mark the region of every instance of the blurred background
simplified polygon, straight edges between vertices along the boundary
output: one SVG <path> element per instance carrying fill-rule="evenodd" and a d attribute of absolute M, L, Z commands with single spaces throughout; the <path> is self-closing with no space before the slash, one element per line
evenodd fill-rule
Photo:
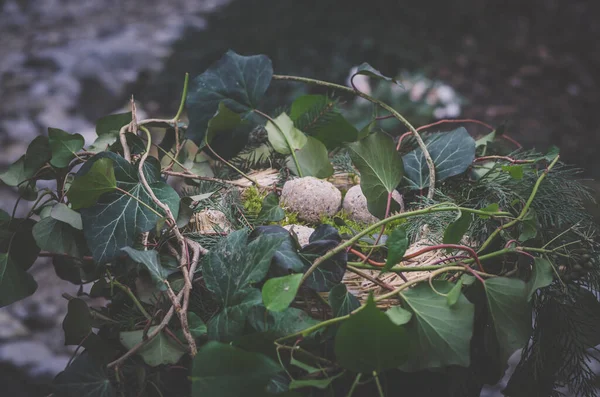
<path fill-rule="evenodd" d="M 185 71 L 195 77 L 231 48 L 242 55 L 267 54 L 273 61 L 275 72 L 319 78 L 345 84 L 351 68 L 366 61 L 386 75 L 397 76 L 404 82 L 405 90 L 373 85 L 374 95 L 385 98 L 417 126 L 443 118 L 475 118 L 496 126 L 506 122 L 507 133 L 527 147 L 544 150 L 553 145 L 559 146 L 564 161 L 580 166 L 592 189 L 600 173 L 600 157 L 597 153 L 600 136 L 596 112 L 600 107 L 600 51 L 596 50 L 600 33 L 600 2 L 594 0 L 465 0 L 448 1 L 368 0 L 169 0 L 0 0 L 0 172 L 24 153 L 29 142 L 52 127 L 84 135 L 89 144 L 95 139 L 94 123 L 100 116 L 127 109 L 129 96 L 134 95 L 140 107 L 148 116 L 170 116 L 176 112 Z M 32 269 L 40 287 L 34 296 L 0 311 L 0 384 L 7 385 L 12 397 L 49 394 L 43 383 L 65 367 L 71 352 L 63 346 L 61 323 L 67 308 L 62 292 L 76 293 L 77 288 L 53 276 L 53 268 L 40 263 Z M 0 208 L 11 212 L 17 195 L 0 185 Z M 287 87 L 271 91 L 271 103 L 285 101 L 300 89 Z M 347 108 L 358 122 L 370 114 L 357 103 L 348 103 Z M 470 124 L 467 129 L 474 134 L 485 132 Z M 22 204 L 16 214 L 27 211 Z"/>

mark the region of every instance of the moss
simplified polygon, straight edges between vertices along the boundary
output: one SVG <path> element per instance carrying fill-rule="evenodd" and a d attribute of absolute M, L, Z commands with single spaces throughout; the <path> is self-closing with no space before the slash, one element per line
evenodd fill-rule
<path fill-rule="evenodd" d="M 242 203 L 246 212 L 253 214 L 258 214 L 262 208 L 262 203 L 266 195 L 260 192 L 254 185 L 250 187 L 245 189 L 242 195 Z"/>
<path fill-rule="evenodd" d="M 281 221 L 277 223 L 282 226 L 291 225 L 306 225 L 306 223 L 302 221 L 298 218 L 298 214 L 297 212 L 293 212 L 287 211 L 284 207 L 285 218 Z"/>
<path fill-rule="evenodd" d="M 348 234 L 353 235 L 354 233 L 352 230 L 359 232 L 370 225 L 364 223 L 355 221 L 349 218 L 349 216 L 343 209 L 331 217 L 322 216 L 319 222 L 330 225 L 336 228 L 342 234 Z M 405 223 L 406 223 L 406 219 L 398 219 L 388 223 L 384 234 L 389 235 L 394 230 Z M 336 216 L 344 221 L 345 225 L 339 227 L 333 220 Z M 374 233 L 378 233 L 378 231 L 374 231 Z"/>

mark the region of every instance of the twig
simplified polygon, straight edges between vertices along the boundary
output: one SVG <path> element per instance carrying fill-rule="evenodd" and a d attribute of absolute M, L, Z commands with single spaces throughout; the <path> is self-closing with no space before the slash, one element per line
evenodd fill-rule
<path fill-rule="evenodd" d="M 478 157 L 473 160 L 473 162 L 478 162 L 492 160 L 504 160 L 509 162 L 513 164 L 528 164 L 535 163 L 535 160 L 521 160 L 512 158 L 508 156 L 490 155 L 492 156 L 488 156 Z"/>
<path fill-rule="evenodd" d="M 347 268 L 350 271 L 360 276 L 385 289 L 392 291 L 394 288 L 380 280 L 377 279 L 371 276 L 352 266 L 348 265 Z"/>

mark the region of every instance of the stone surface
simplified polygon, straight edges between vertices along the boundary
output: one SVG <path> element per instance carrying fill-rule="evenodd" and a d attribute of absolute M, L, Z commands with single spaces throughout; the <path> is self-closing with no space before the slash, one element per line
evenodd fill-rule
<path fill-rule="evenodd" d="M 295 225 L 290 225 L 282 226 L 288 231 L 293 229 L 294 232 L 298 238 L 298 241 L 301 246 L 304 246 L 308 244 L 310 235 L 314 232 L 314 228 L 309 227 L 301 225 L 297 225 L 293 224 Z"/>
<path fill-rule="evenodd" d="M 379 219 L 371 214 L 368 210 L 367 204 L 367 200 L 362 191 L 360 186 L 356 185 L 348 190 L 344 198 L 343 205 L 343 209 L 351 220 L 368 224 L 376 223 Z M 395 190 L 392 196 L 394 200 L 401 204 L 402 201 L 402 196 Z"/>
<path fill-rule="evenodd" d="M 331 183 L 311 176 L 287 181 L 283 187 L 281 197 L 281 205 L 289 211 L 298 213 L 299 219 L 312 223 L 318 223 L 322 216 L 332 216 L 340 209 L 342 198 L 341 192 Z"/>

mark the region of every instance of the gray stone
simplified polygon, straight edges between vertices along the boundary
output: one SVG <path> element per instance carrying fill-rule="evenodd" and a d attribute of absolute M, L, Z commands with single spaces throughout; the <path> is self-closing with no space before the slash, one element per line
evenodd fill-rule
<path fill-rule="evenodd" d="M 322 216 L 332 216 L 340 209 L 342 196 L 340 191 L 330 182 L 312 177 L 306 177 L 287 181 L 283 187 L 281 197 L 281 204 L 289 211 L 298 213 L 299 219 L 312 223 L 318 223 Z"/>
<path fill-rule="evenodd" d="M 298 241 L 301 246 L 304 246 L 308 244 L 310 235 L 314 232 L 314 228 L 309 227 L 301 225 L 297 225 L 293 224 L 294 225 L 290 225 L 282 226 L 288 231 L 293 229 L 293 231 L 296 235 L 298 237 Z"/>
<path fill-rule="evenodd" d="M 12 316 L 5 310 L 0 310 L 0 340 L 15 338 L 25 336 L 29 333 L 26 327 L 17 319 Z"/>
<path fill-rule="evenodd" d="M 351 220 L 368 224 L 376 223 L 380 220 L 368 211 L 367 200 L 362 191 L 360 186 L 356 185 L 348 190 L 344 198 L 343 205 L 343 209 Z M 391 197 L 399 203 L 402 203 L 402 196 L 395 190 Z"/>

